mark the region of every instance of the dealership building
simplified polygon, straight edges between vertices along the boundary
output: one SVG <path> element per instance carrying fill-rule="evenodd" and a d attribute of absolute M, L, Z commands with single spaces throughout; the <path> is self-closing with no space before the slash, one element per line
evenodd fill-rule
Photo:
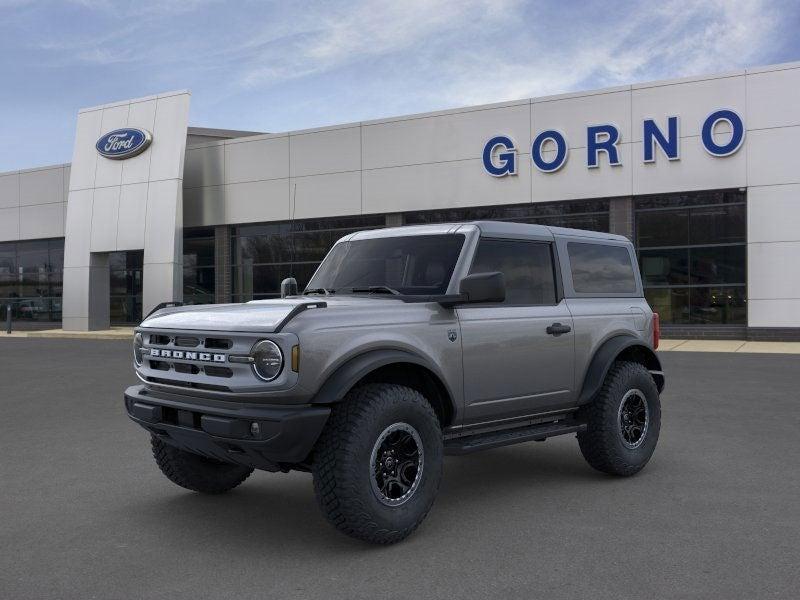
<path fill-rule="evenodd" d="M 659 312 L 666 332 L 671 335 L 749 339 L 800 339 L 800 62 L 714 75 L 632 85 L 281 133 L 262 133 L 189 127 L 190 93 L 182 91 L 117 102 L 78 111 L 72 163 L 0 174 L 0 317 L 9 305 L 17 327 L 60 326 L 69 330 L 106 329 L 111 324 L 135 323 L 161 302 L 209 303 L 238 302 L 278 296 L 281 279 L 294 275 L 303 286 L 335 240 L 355 230 L 401 225 L 476 220 L 508 220 L 626 234 L 636 245 L 648 302 Z"/>

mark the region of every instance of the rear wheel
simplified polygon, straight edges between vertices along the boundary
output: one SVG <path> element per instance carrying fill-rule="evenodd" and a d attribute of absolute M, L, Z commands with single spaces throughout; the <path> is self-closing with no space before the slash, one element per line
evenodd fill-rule
<path fill-rule="evenodd" d="M 630 362 L 617 362 L 612 366 L 600 391 L 592 402 L 580 410 L 587 423 L 587 430 L 578 434 L 580 449 L 587 462 L 594 468 L 605 473 L 626 476 L 635 474 L 645 466 L 654 452 L 659 435 L 661 410 L 658 390 L 648 370 L 642 364 Z"/>
<path fill-rule="evenodd" d="M 155 436 L 151 436 L 152 451 L 157 464 L 164 475 L 174 483 L 189 490 L 210 494 L 217 494 L 226 492 L 238 486 L 253 472 L 252 468 L 218 461 L 195 454 L 181 450 L 164 442 Z"/>
<path fill-rule="evenodd" d="M 315 493 L 324 515 L 337 529 L 350 536 L 375 543 L 387 544 L 403 540 L 424 520 L 434 501 L 441 479 L 443 455 L 442 434 L 437 417 L 427 400 L 418 392 L 405 386 L 385 384 L 369 384 L 351 391 L 341 403 L 334 406 L 329 420 L 315 448 L 313 466 Z"/>

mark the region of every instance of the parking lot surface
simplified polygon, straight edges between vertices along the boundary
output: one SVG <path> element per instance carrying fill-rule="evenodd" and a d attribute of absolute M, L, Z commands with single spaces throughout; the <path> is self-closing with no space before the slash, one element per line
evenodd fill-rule
<path fill-rule="evenodd" d="M 151 457 L 146 433 L 126 419 L 121 391 L 133 382 L 129 342 L 31 339 L 0 339 L 0 598 L 121 599 L 148 598 L 341 598 L 345 599 L 518 598 L 796 598 L 800 584 L 800 435 L 799 356 L 671 352 L 661 356 L 667 373 L 661 440 L 651 463 L 637 476 L 625 480 L 596 473 L 584 463 L 573 435 L 447 459 L 441 492 L 429 517 L 412 537 L 397 546 L 375 547 L 341 536 L 324 521 L 315 504 L 310 475 L 257 473 L 228 495 L 207 497 L 178 488 L 161 475 Z"/>

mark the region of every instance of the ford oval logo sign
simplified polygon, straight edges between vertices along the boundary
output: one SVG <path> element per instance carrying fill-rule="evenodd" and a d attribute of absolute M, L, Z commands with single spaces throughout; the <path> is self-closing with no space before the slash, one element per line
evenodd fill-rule
<path fill-rule="evenodd" d="M 125 128 L 112 131 L 104 135 L 97 141 L 96 146 L 97 151 L 103 156 L 110 159 L 120 160 L 129 158 L 137 155 L 146 150 L 152 141 L 152 136 L 148 131 L 135 128 Z"/>

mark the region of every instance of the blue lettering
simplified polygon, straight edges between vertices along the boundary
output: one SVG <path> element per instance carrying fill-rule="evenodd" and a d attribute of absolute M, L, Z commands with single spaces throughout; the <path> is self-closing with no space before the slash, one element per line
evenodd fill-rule
<path fill-rule="evenodd" d="M 644 163 L 655 162 L 655 143 L 661 148 L 669 160 L 675 160 L 679 159 L 679 122 L 677 116 L 670 116 L 667 120 L 667 126 L 668 132 L 666 137 L 660 130 L 653 119 L 645 119 L 643 123 L 643 133 Z"/>
<path fill-rule="evenodd" d="M 609 158 L 609 161 L 612 166 L 617 166 L 621 164 L 619 160 L 617 145 L 619 141 L 619 131 L 616 126 L 609 124 L 590 126 L 587 129 L 587 166 L 590 168 L 595 168 L 599 166 L 598 157 L 599 152 L 606 152 Z"/>
<path fill-rule="evenodd" d="M 491 175 L 496 177 L 500 177 L 508 175 L 516 175 L 517 171 L 516 158 L 516 149 L 513 141 L 508 136 L 495 136 L 488 141 L 484 148 L 482 157 L 485 170 Z M 495 151 L 499 148 L 505 151 L 498 152 L 497 157 L 499 164 L 494 164 L 494 157 Z"/>
<path fill-rule="evenodd" d="M 548 173 L 554 172 L 560 169 L 566 162 L 568 155 L 568 146 L 563 134 L 556 130 L 546 130 L 537 135 L 532 144 L 531 153 L 532 159 L 537 169 L 543 172 Z M 543 146 L 548 140 L 553 142 L 556 147 L 556 154 L 552 161 L 545 161 L 542 155 L 542 150 Z"/>
<path fill-rule="evenodd" d="M 713 156 L 718 157 L 728 156 L 736 152 L 741 146 L 744 140 L 745 134 L 745 129 L 741 118 L 735 111 L 728 109 L 722 109 L 711 113 L 703 123 L 701 135 L 703 145 L 707 152 Z M 725 121 L 730 124 L 732 131 L 732 136 L 728 143 L 721 145 L 716 144 L 713 138 L 713 132 L 716 124 L 721 121 Z"/>

